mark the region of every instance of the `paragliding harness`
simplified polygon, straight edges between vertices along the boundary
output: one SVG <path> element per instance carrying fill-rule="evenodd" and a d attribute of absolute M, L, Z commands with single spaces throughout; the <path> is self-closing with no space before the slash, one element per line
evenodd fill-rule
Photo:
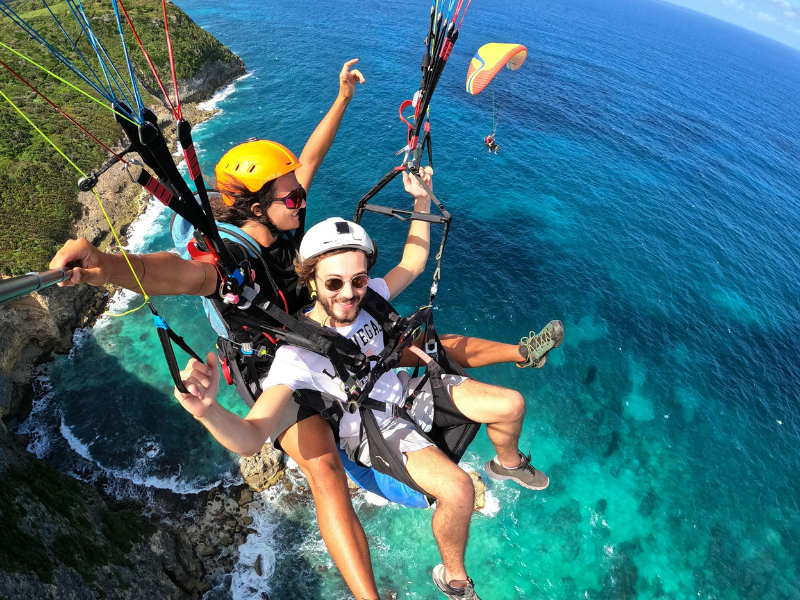
<path fill-rule="evenodd" d="M 414 495 L 378 478 L 377 489 L 370 490 L 410 506 L 427 506 L 431 501 L 407 474 L 400 458 L 393 453 L 383 438 L 371 408 L 406 420 L 455 462 L 459 460 L 481 426 L 468 420 L 456 409 L 442 383 L 441 374 L 467 375 L 443 350 L 436 335 L 431 306 L 424 307 L 409 317 L 403 319 L 387 301 L 368 288 L 361 306 L 380 326 L 384 339 L 385 349 L 377 356 L 365 356 L 356 343 L 304 316 L 294 319 L 271 303 L 264 311 L 277 326 L 240 311 L 220 311 L 219 302 L 204 298 L 203 305 L 211 326 L 219 335 L 217 342 L 223 373 L 229 385 L 233 384 L 247 405 L 252 407 L 260 393 L 259 380 L 268 372 L 278 348 L 286 342 L 328 358 L 343 386 L 346 398 L 342 399 L 313 390 L 298 390 L 294 397 L 297 403 L 325 418 L 331 425 L 338 442 L 339 421 L 345 413 L 361 412 L 362 434 L 368 438 L 371 467 L 414 491 Z M 381 376 L 396 366 L 404 351 L 424 331 L 426 342 L 425 347 L 432 359 L 416 387 L 401 406 L 369 399 L 370 391 Z M 436 426 L 426 435 L 409 415 L 414 399 L 429 379 L 436 415 Z M 171 233 L 181 256 L 197 255 L 191 225 L 179 216 L 172 219 Z M 234 241 L 246 250 L 250 259 L 263 261 L 259 246 L 241 229 L 226 223 L 216 223 L 222 238 Z M 375 475 L 362 471 L 342 453 L 347 470 L 357 482 L 368 487 Z M 245 291 L 245 298 L 249 295 L 258 303 L 258 296 Z"/>

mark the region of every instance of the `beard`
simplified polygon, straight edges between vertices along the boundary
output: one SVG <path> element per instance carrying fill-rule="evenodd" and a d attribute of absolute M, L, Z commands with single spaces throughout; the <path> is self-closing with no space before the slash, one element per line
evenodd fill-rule
<path fill-rule="evenodd" d="M 346 325 L 350 325 L 355 322 L 360 312 L 360 304 L 364 297 L 359 296 L 349 297 L 337 296 L 332 298 L 317 298 L 318 301 L 329 318 L 339 324 L 334 326 Z M 349 308 L 344 308 L 340 304 L 354 302 L 353 306 Z"/>

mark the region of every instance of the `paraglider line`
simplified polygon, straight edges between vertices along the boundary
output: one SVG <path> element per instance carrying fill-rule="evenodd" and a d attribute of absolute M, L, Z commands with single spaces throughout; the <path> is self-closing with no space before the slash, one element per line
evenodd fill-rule
<path fill-rule="evenodd" d="M 145 301 L 142 305 L 134 309 L 118 314 L 107 313 L 108 316 L 119 317 L 135 312 L 147 305 L 149 301 L 149 297 L 144 290 L 138 277 L 130 262 L 129 258 L 106 211 L 97 191 L 93 190 L 94 193 L 112 234 L 122 253 L 144 297 Z M 13 101 L 0 90 L 0 94 L 15 110 L 28 123 L 75 169 L 84 177 L 87 176 L 63 151 L 50 140 Z"/>
<path fill-rule="evenodd" d="M 144 47 L 128 14 L 121 0 L 116 0 L 123 12 L 136 40 L 146 59 L 149 66 L 168 104 L 177 121 L 181 119 L 175 108 L 162 82 L 148 53 Z"/>
<path fill-rule="evenodd" d="M 112 150 L 69 115 L 55 104 L 35 87 L 4 62 L 0 59 L 0 64 L 54 108 L 95 141 L 106 150 L 113 155 L 119 160 L 127 164 L 127 163 L 122 157 Z"/>
<path fill-rule="evenodd" d="M 78 69 L 74 65 L 71 61 L 64 56 L 23 19 L 18 15 L 2 0 L 0 0 L 0 11 L 4 13 L 24 31 L 43 46 L 66 67 L 94 89 L 98 93 L 110 102 L 112 98 L 105 90 L 94 83 L 91 79 Z"/>
<path fill-rule="evenodd" d="M 41 1 L 59 28 L 75 51 L 89 70 L 96 81 L 102 86 L 102 82 L 90 65 L 83 54 L 69 35 L 61 23 L 45 0 Z"/>
<path fill-rule="evenodd" d="M 468 0 L 467 5 L 462 16 L 460 21 L 456 29 L 457 31 L 460 29 L 461 25 L 463 22 L 472 0 Z"/>
<path fill-rule="evenodd" d="M 130 80 L 134 89 L 134 97 L 136 101 L 136 104 L 143 122 L 142 111 L 144 107 L 141 98 L 136 81 L 132 65 L 125 40 L 120 16 L 118 6 L 118 0 L 114 0 L 114 11 L 124 54 L 128 68 Z M 124 7 L 122 7 L 124 12 Z"/>
<path fill-rule="evenodd" d="M 128 112 L 121 113 L 116 111 L 98 99 L 66 80 L 47 69 L 4 43 L 0 40 L 0 46 L 6 49 L 35 66 L 49 75 L 100 105 L 105 109 L 110 110 L 119 116 L 132 124 L 137 125 L 135 118 Z"/>
<path fill-rule="evenodd" d="M 66 0 L 69 7 L 87 39 L 88 43 L 92 46 L 106 80 L 113 101 L 117 100 L 113 90 L 115 86 L 128 105 L 134 104 L 127 98 L 135 96 L 114 63 L 108 55 L 105 49 L 95 35 L 88 19 L 79 0 L 77 10 L 73 0 Z M 127 91 L 128 97 L 122 89 L 123 85 Z M 107 62 L 113 72 L 106 67 Z"/>
<path fill-rule="evenodd" d="M 173 51 L 168 25 L 168 20 L 165 0 L 162 0 L 162 5 L 166 38 L 169 58 L 170 68 L 172 77 L 176 106 L 176 115 L 178 120 L 182 120 L 182 113 L 178 88 Z"/>

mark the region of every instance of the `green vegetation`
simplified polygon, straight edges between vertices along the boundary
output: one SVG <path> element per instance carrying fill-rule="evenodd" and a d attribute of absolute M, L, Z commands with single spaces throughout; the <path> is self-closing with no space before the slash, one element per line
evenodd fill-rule
<path fill-rule="evenodd" d="M 60 473 L 43 461 L 31 459 L 24 469 L 10 469 L 3 477 L 0 489 L 0 517 L 4 525 L 0 528 L 0 572 L 32 572 L 44 583 L 53 583 L 53 568 L 60 564 L 74 568 L 88 584 L 96 580 L 98 568 L 106 565 L 131 566 L 125 554 L 130 552 L 133 544 L 148 539 L 157 529 L 148 519 L 128 509 L 112 512 L 102 511 L 97 525 L 92 522 L 85 512 L 92 499 L 93 492 L 88 486 Z M 50 523 L 60 524 L 53 540 L 45 539 L 36 529 L 42 512 L 31 507 L 39 503 L 46 512 L 45 520 Z"/>
<path fill-rule="evenodd" d="M 43 269 L 57 249 L 66 239 L 78 206 L 76 184 L 79 174 L 0 96 L 0 273 L 14 274 Z M 109 157 L 104 150 L 6 70 L 0 66 L 0 89 L 85 172 L 97 167 Z M 121 129 L 115 124 L 110 110 L 92 101 L 0 46 L 0 58 L 107 145 L 115 144 L 122 139 Z M 233 55 L 210 34 L 199 27 L 175 5 L 169 4 L 167 10 L 178 79 L 192 77 L 207 61 L 233 60 Z M 125 6 L 167 89 L 171 92 L 168 57 L 160 3 L 143 0 L 128 0 Z M 4 43 L 82 89 L 96 95 L 90 88 L 6 17 L 0 15 L 0 38 Z M 103 43 L 114 63 L 126 78 L 125 61 L 111 2 L 107 0 L 84 0 L 83 6 L 96 35 Z M 39 0 L 10 0 L 9 5 L 22 16 L 46 39 L 76 64 L 80 62 L 54 21 Z M 148 106 L 155 105 L 161 95 L 156 82 L 127 25 L 124 30 L 144 102 Z M 51 8 L 97 73 L 101 73 L 94 54 L 65 2 L 51 4 Z"/>

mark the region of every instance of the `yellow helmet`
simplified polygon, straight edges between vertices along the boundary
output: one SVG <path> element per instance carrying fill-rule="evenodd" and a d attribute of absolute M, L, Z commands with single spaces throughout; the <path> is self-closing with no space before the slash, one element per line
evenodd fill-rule
<path fill-rule="evenodd" d="M 233 204 L 234 199 L 224 193 L 225 183 L 231 179 L 235 179 L 252 192 L 257 192 L 268 182 L 297 169 L 301 164 L 296 156 L 286 147 L 276 142 L 251 138 L 245 142 L 231 149 L 220 159 L 215 168 L 215 173 L 218 184 L 221 189 L 224 202 L 229 206 Z"/>

